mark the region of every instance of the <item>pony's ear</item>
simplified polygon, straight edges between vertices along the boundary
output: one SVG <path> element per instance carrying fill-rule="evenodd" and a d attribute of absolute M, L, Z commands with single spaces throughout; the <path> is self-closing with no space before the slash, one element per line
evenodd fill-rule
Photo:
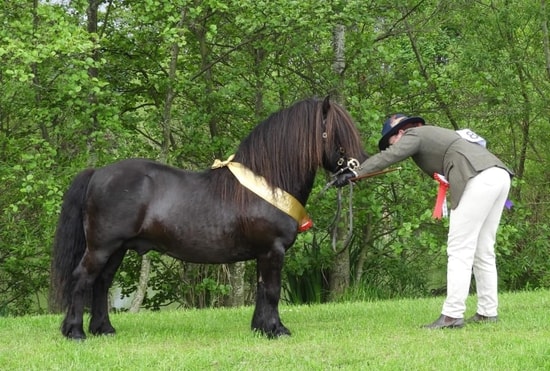
<path fill-rule="evenodd" d="M 330 95 L 327 95 L 323 102 L 322 109 L 323 117 L 326 118 L 326 117 L 331 105 L 330 100 Z"/>

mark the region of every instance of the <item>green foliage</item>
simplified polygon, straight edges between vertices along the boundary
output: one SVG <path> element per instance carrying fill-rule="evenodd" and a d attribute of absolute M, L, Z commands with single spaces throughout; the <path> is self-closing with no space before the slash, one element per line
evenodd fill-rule
<path fill-rule="evenodd" d="M 168 306 L 173 307 L 195 308 L 216 307 L 222 306 L 226 297 L 232 289 L 227 282 L 224 266 L 216 265 L 202 265 L 186 263 L 159 254 L 155 252 L 149 252 L 152 267 L 147 292 L 143 304 L 145 309 L 158 310 Z M 117 274 L 117 282 L 121 289 L 122 298 L 132 296 L 136 289 L 139 278 L 139 271 L 141 263 L 141 257 L 134 253 L 128 253 L 123 261 L 122 267 Z"/>
<path fill-rule="evenodd" d="M 433 181 L 420 173 L 410 160 L 401 164 L 401 171 L 369 180 L 361 186 L 356 195 L 363 208 L 355 211 L 358 218 L 355 223 L 361 226 L 356 243 L 351 252 L 351 260 L 362 264 L 353 266 L 352 275 L 356 280 L 355 285 L 375 293 L 377 297 L 414 297 L 423 296 L 445 284 L 439 280 L 437 272 L 446 268 L 446 257 L 445 248 L 447 225 L 446 220 L 436 221 L 430 218 L 437 187 Z M 407 192 L 409 184 L 416 184 L 416 192 Z"/>
<path fill-rule="evenodd" d="M 167 141 L 169 152 L 162 160 L 187 169 L 206 169 L 216 157 L 228 157 L 259 120 L 302 97 L 325 95 L 336 88 L 361 130 L 367 152 L 375 153 L 384 116 L 396 112 L 424 115 L 428 122 L 445 127 L 469 127 L 488 139 L 490 149 L 517 171 L 511 195 L 515 208 L 505 212 L 497 243 L 501 288 L 550 287 L 548 252 L 549 175 L 544 165 L 550 161 L 547 92 L 550 87 L 541 23 L 548 22 L 548 12 L 535 0 L 521 2 L 495 1 L 491 7 L 475 2 L 338 1 L 178 1 L 150 0 L 142 2 L 116 1 L 98 9 L 98 33 L 90 34 L 86 27 L 88 2 L 6 2 L 0 10 L 0 171 L 0 312 L 17 314 L 44 310 L 49 264 L 49 252 L 62 194 L 74 175 L 82 169 L 131 156 L 158 159 Z M 400 172 L 365 181 L 353 191 L 354 228 L 350 254 L 351 295 L 366 297 L 422 296 L 444 286 L 446 223 L 430 220 L 435 185 L 408 160 Z M 285 297 L 292 302 L 318 302 L 326 299 L 327 282 L 335 257 L 329 235 L 336 208 L 334 190 L 316 199 L 327 179 L 319 177 L 307 206 L 317 228 L 298 237 L 285 266 Z M 184 265 L 153 255 L 152 292 L 145 304 L 154 309 L 173 302 L 185 306 L 220 306 L 230 289 L 223 268 Z M 346 26 L 346 68 L 341 76 L 334 74 L 332 33 L 336 23 Z M 126 294 L 134 289 L 140 265 L 139 257 L 129 254 L 116 280 Z M 247 285 L 255 286 L 253 263 L 247 265 Z M 178 57 L 175 74 L 169 74 L 175 51 Z M 168 140 L 163 126 L 170 119 Z"/>
<path fill-rule="evenodd" d="M 285 260 L 282 298 L 292 304 L 317 303 L 321 303 L 327 301 L 327 292 L 328 288 L 327 277 L 333 256 L 333 253 L 328 244 L 328 235 L 325 234 L 322 241 L 318 241 L 319 232 L 307 232 L 299 235 L 297 240 L 293 246 L 286 255 Z"/>
<path fill-rule="evenodd" d="M 32 139 L 25 144 L 27 151 L 19 154 L 16 149 L 24 144 L 13 141 L 4 149 L 14 156 L 21 156 L 18 160 L 0 167 L 0 181 L 5 188 L 0 195 L 0 204 L 5 205 L 0 216 L 0 282 L 0 314 L 22 314 L 30 312 L 44 312 L 46 308 L 43 295 L 49 285 L 49 244 L 40 242 L 37 246 L 37 241 L 49 241 L 53 232 L 53 226 L 49 221 L 57 215 L 62 196 L 60 184 L 53 171 L 56 166 L 52 158 L 56 152 L 46 141 Z"/>
<path fill-rule="evenodd" d="M 505 215 L 498 235 L 497 246 L 499 273 L 503 286 L 515 290 L 527 288 L 549 287 L 550 281 L 550 262 L 547 257 L 550 250 L 550 243 L 547 238 L 550 229 L 547 223 L 532 223 L 529 217 L 530 211 L 520 205 L 516 205 L 511 211 L 505 211 Z M 525 221 L 521 223 L 508 224 L 517 218 Z"/>

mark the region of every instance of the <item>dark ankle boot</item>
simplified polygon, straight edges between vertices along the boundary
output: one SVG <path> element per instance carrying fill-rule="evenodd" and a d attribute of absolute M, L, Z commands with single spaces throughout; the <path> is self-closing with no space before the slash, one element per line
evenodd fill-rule
<path fill-rule="evenodd" d="M 498 316 L 486 316 L 476 313 L 476 314 L 465 321 L 468 323 L 494 323 L 498 322 Z"/>
<path fill-rule="evenodd" d="M 455 328 L 462 328 L 464 325 L 464 319 L 462 318 L 453 318 L 442 314 L 437 320 L 430 324 L 422 326 L 425 328 L 430 329 Z"/>

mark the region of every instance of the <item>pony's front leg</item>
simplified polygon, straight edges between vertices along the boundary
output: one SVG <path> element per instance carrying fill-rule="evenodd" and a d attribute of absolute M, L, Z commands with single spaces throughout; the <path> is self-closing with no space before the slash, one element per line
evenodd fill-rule
<path fill-rule="evenodd" d="M 271 338 L 292 334 L 283 324 L 280 319 L 278 308 L 281 290 L 281 273 L 283 266 L 285 251 L 282 246 L 278 246 L 265 255 L 257 258 L 257 283 L 256 304 L 252 321 L 252 330 L 261 332 Z"/>

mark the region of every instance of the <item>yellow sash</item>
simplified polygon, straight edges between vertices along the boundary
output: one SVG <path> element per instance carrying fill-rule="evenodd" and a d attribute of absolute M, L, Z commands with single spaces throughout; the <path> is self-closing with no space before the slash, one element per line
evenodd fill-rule
<path fill-rule="evenodd" d="M 307 214 L 306 210 L 298 200 L 290 194 L 279 188 L 274 190 L 263 177 L 257 175 L 240 163 L 233 162 L 234 155 L 232 155 L 225 161 L 215 160 L 212 169 L 227 167 L 239 181 L 242 185 L 257 195 L 293 218 L 298 222 L 299 227 L 304 228 L 303 226 L 311 223 L 310 219 Z"/>

